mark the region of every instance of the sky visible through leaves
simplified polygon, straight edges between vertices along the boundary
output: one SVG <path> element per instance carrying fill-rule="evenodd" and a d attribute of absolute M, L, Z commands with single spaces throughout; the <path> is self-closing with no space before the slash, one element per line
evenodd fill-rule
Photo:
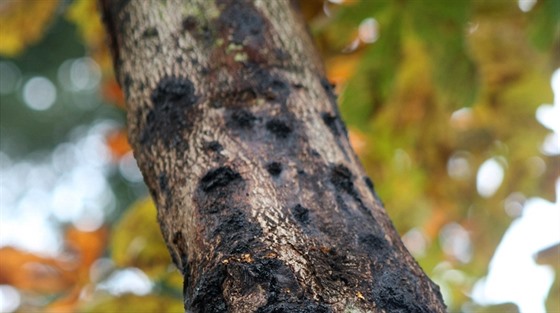
<path fill-rule="evenodd" d="M 559 262 L 560 224 L 560 1 L 550 0 L 401 0 L 314 0 L 301 2 L 301 8 L 325 63 L 329 80 L 335 84 L 342 115 L 348 126 L 350 139 L 405 244 L 429 276 L 439 284 L 450 312 L 560 312 Z M 101 22 L 93 0 L 8 0 L 0 2 L 0 312 L 115 312 L 182 312 L 182 279 L 171 262 L 157 226 L 154 208 L 127 141 L 123 95 L 114 78 Z"/>

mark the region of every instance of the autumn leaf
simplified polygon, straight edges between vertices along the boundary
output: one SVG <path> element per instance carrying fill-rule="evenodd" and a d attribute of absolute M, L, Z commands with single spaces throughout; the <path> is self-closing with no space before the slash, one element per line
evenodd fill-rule
<path fill-rule="evenodd" d="M 14 286 L 21 290 L 43 293 L 47 292 L 52 293 L 60 292 L 70 288 L 76 281 L 76 277 L 70 272 L 63 269 L 71 267 L 69 263 L 61 261 L 55 258 L 45 257 L 16 249 L 12 247 L 5 247 L 0 249 L 0 284 L 5 284 Z"/>
<path fill-rule="evenodd" d="M 65 237 L 66 252 L 75 254 L 78 259 L 78 263 L 79 265 L 78 270 L 82 276 L 89 277 L 89 269 L 93 262 L 99 258 L 103 253 L 105 249 L 108 232 L 106 228 L 102 227 L 94 231 L 89 232 L 80 230 L 76 228 L 72 227 L 66 230 Z"/>
<path fill-rule="evenodd" d="M 120 108 L 125 109 L 125 99 L 122 90 L 113 75 L 103 80 L 102 85 L 101 92 L 104 98 L 109 102 L 115 105 Z"/>
<path fill-rule="evenodd" d="M 0 3 L 0 55 L 13 57 L 22 52 L 25 48 L 41 39 L 48 25 L 52 20 L 59 5 L 59 0 L 5 0 Z"/>
<path fill-rule="evenodd" d="M 100 66 L 104 75 L 112 73 L 112 63 L 109 51 L 108 50 L 105 30 L 102 24 L 100 14 L 97 8 L 97 1 L 85 0 L 75 0 L 66 12 L 66 18 L 72 22 L 75 23 L 84 42 L 93 58 Z"/>
<path fill-rule="evenodd" d="M 86 304 L 79 312 L 89 313 L 106 312 L 150 312 L 175 313 L 184 312 L 183 301 L 179 299 L 157 295 L 138 296 L 130 294 L 127 294 L 119 297 L 100 299 L 91 303 Z"/>
<path fill-rule="evenodd" d="M 121 129 L 116 131 L 109 133 L 106 139 L 107 146 L 108 146 L 115 159 L 117 160 L 119 159 L 131 150 L 128 140 L 127 132 L 123 129 Z"/>
<path fill-rule="evenodd" d="M 137 267 L 144 271 L 149 277 L 157 277 L 166 273 L 171 261 L 170 257 L 162 238 L 156 218 L 156 209 L 152 200 L 147 198 L 132 205 L 122 219 L 114 228 L 111 244 L 112 257 L 116 265 L 123 267 Z"/>

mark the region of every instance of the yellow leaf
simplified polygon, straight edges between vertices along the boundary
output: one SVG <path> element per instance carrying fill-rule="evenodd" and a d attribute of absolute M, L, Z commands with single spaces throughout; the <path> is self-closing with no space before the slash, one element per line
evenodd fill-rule
<path fill-rule="evenodd" d="M 14 56 L 23 51 L 23 49 L 39 40 L 43 34 L 47 24 L 53 19 L 60 0 L 5 0 L 0 3 L 0 55 L 10 56 Z"/>
<path fill-rule="evenodd" d="M 170 257 L 159 229 L 156 217 L 156 210 L 155 206 L 150 198 L 139 201 L 131 206 L 118 224 L 114 226 L 114 230 L 111 242 L 112 257 L 114 261 L 118 266 L 127 267 L 131 266 L 141 268 L 149 277 L 156 278 L 165 274 L 171 262 Z"/>
<path fill-rule="evenodd" d="M 112 73 L 112 66 L 111 57 L 107 47 L 106 33 L 102 23 L 100 14 L 97 8 L 97 1 L 89 0 L 75 0 L 66 13 L 66 18 L 72 22 L 75 23 L 92 57 L 100 66 L 105 74 Z"/>
<path fill-rule="evenodd" d="M 178 298 L 174 298 L 157 295 L 138 296 L 130 294 L 126 294 L 117 298 L 109 298 L 88 303 L 83 309 L 79 310 L 79 312 L 89 313 L 108 312 L 136 312 L 140 313 L 145 312 L 177 313 L 184 312 L 184 309 L 182 299 Z"/>
<path fill-rule="evenodd" d="M 86 41 L 87 45 L 97 45 L 104 42 L 104 30 L 99 13 L 97 9 L 97 2 L 89 0 L 78 0 L 73 2 L 73 3 L 68 10 L 66 16 L 70 21 L 76 24 L 84 40 Z"/>

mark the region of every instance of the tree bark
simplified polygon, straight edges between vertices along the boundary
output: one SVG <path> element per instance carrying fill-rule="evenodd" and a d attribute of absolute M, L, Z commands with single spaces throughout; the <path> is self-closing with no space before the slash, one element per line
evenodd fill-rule
<path fill-rule="evenodd" d="M 157 207 L 161 230 L 173 260 L 185 278 L 184 299 L 187 312 L 444 312 L 445 308 L 438 288 L 423 272 L 405 248 L 375 193 L 374 188 L 349 144 L 345 127 L 340 118 L 333 89 L 327 79 L 312 42 L 293 2 L 282 0 L 162 0 L 158 1 L 100 0 L 105 22 L 111 38 L 116 74 L 126 96 L 129 136 L 137 160 Z"/>

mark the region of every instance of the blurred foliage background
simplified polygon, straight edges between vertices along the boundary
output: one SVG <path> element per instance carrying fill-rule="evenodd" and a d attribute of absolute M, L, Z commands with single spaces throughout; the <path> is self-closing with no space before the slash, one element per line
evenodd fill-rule
<path fill-rule="evenodd" d="M 560 312 L 558 279 L 560 227 L 558 196 L 559 158 L 560 93 L 554 101 L 553 88 L 560 91 L 560 71 L 550 85 L 554 70 L 560 67 L 560 0 L 306 0 L 299 3 L 325 63 L 329 79 L 335 84 L 342 113 L 348 125 L 351 142 L 362 161 L 404 242 L 430 277 L 440 285 L 450 312 L 529 312 Z M 155 211 L 126 140 L 124 99 L 112 72 L 104 31 L 94 0 L 1 0 L 0 5 L 0 311 L 9 312 L 182 312 L 182 278 L 171 264 L 156 222 Z M 507 231 L 514 232 L 533 211 L 537 226 L 514 238 L 512 245 L 549 278 L 542 283 L 527 280 L 515 254 L 505 258 L 507 266 L 497 265 L 510 280 L 503 285 L 490 285 L 491 263 L 498 264 L 497 248 Z M 530 303 L 519 298 L 523 291 L 528 299 L 533 289 L 542 297 Z M 495 292 L 506 294 L 496 298 L 488 296 Z"/>

